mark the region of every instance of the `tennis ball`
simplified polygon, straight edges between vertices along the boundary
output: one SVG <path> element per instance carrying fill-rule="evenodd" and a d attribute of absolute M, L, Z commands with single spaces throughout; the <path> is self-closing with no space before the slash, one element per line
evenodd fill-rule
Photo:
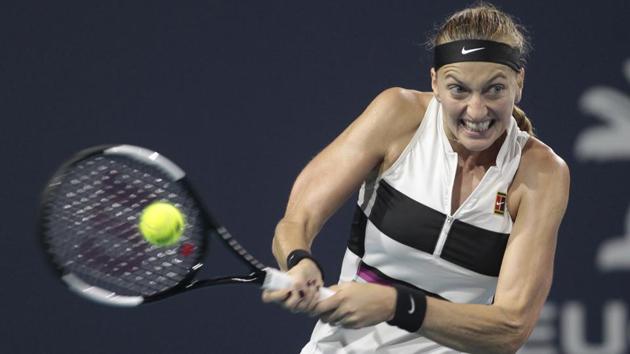
<path fill-rule="evenodd" d="M 151 204 L 145 208 L 142 212 L 138 226 L 141 233 L 148 242 L 157 246 L 166 246 L 171 245 L 177 242 L 181 236 L 184 230 L 185 222 L 184 217 L 180 211 L 172 204 L 164 201 L 159 201 Z"/>

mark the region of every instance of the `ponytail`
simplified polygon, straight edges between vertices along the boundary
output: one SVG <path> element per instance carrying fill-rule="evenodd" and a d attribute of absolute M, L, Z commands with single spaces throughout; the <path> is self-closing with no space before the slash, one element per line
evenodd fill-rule
<path fill-rule="evenodd" d="M 515 119 L 520 130 L 523 131 L 527 132 L 530 136 L 535 136 L 533 126 L 530 120 L 527 116 L 524 111 L 515 105 L 513 109 L 513 113 L 512 114 Z"/>

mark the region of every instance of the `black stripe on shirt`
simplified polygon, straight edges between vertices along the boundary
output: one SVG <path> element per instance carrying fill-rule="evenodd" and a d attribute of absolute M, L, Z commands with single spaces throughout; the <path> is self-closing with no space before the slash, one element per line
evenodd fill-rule
<path fill-rule="evenodd" d="M 351 230 L 350 235 L 348 242 L 348 249 L 352 252 L 359 257 L 363 257 L 365 252 L 365 243 L 366 227 L 368 218 L 363 211 L 360 206 L 357 205 L 355 212 L 353 217 Z"/>
<path fill-rule="evenodd" d="M 492 276 L 498 276 L 500 270 L 501 264 L 508 240 L 509 234 L 500 233 L 487 230 L 456 220 L 455 220 L 450 230 L 441 254 L 441 258 L 481 274 Z"/>
<path fill-rule="evenodd" d="M 381 179 L 375 202 L 370 214 L 369 219 L 378 229 L 391 239 L 420 251 L 433 254 L 442 228 L 445 221 L 446 215 L 416 201 L 397 190 Z M 495 232 L 465 223 L 455 219 L 447 237 L 440 258 L 480 274 L 491 276 L 498 276 L 509 234 Z M 359 257 L 363 257 L 365 253 L 365 237 L 367 218 L 361 208 L 356 208 L 350 239 L 348 243 L 349 249 Z"/>
<path fill-rule="evenodd" d="M 446 219 L 445 215 L 410 198 L 397 190 L 381 179 L 375 202 L 370 214 L 369 219 L 379 230 L 389 237 L 401 243 L 416 249 L 429 253 L 433 253 L 435 247 L 442 227 Z"/>

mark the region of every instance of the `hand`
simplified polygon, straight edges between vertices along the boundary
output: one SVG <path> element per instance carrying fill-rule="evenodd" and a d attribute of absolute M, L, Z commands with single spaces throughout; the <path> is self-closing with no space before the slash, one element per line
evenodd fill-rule
<path fill-rule="evenodd" d="M 265 290 L 262 294 L 262 301 L 266 303 L 274 302 L 295 313 L 302 312 L 311 312 L 317 304 L 318 298 L 318 292 L 323 283 L 321 274 L 316 264 L 308 258 L 304 258 L 291 269 L 287 272 L 293 279 L 293 288 L 274 291 Z"/>
<path fill-rule="evenodd" d="M 356 329 L 377 324 L 392 319 L 395 312 L 397 291 L 393 287 L 376 284 L 350 282 L 331 287 L 337 294 L 316 304 L 315 310 L 311 312 L 312 315 L 319 316 L 322 321 L 334 325 L 340 325 L 345 328 L 349 328 Z"/>

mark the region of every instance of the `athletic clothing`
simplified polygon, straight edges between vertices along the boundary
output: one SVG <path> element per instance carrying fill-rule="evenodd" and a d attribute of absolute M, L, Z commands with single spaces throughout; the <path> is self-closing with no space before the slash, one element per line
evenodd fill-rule
<path fill-rule="evenodd" d="M 493 300 L 503 255 L 512 226 L 512 221 L 507 205 L 507 191 L 519 166 L 522 149 L 530 135 L 520 130 L 514 118 L 510 121 L 505 139 L 498 153 L 495 166 L 489 168 L 476 188 L 451 216 L 451 196 L 459 157 L 453 150 L 444 131 L 442 106 L 433 98 L 418 129 L 396 162 L 380 176 L 374 175 L 368 178 L 361 187 L 350 239 L 341 270 L 340 282 L 356 281 L 389 284 L 398 283 L 424 290 L 428 295 L 459 303 L 490 304 Z M 415 333 L 411 333 L 385 323 L 357 330 L 331 326 L 320 321 L 316 325 L 310 341 L 302 350 L 302 354 L 327 353 L 343 354 L 350 353 L 429 353 L 434 354 L 455 352 Z"/>

